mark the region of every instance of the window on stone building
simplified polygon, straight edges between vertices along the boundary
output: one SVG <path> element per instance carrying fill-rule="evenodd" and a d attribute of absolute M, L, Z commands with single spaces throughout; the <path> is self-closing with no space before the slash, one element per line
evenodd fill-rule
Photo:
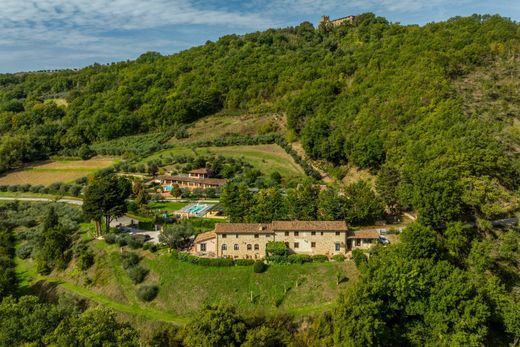
<path fill-rule="evenodd" d="M 285 236 L 289 236 L 289 232 L 287 230 L 285 233 Z"/>
<path fill-rule="evenodd" d="M 251 250 L 252 249 L 252 245 L 250 244 L 247 245 L 247 250 Z"/>
<path fill-rule="evenodd" d="M 324 234 L 324 232 L 319 233 L 321 234 L 322 237 Z"/>
<path fill-rule="evenodd" d="M 228 235 L 224 234 L 223 233 L 222 238 L 226 238 L 227 236 Z"/>
<path fill-rule="evenodd" d="M 237 250 L 235 251 L 239 250 L 239 245 L 238 244 L 234 244 L 234 250 Z"/>
<path fill-rule="evenodd" d="M 314 248 L 316 247 L 316 242 L 311 242 L 311 247 Z"/>
<path fill-rule="evenodd" d="M 259 238 L 259 234 L 255 234 L 254 236 L 255 238 Z"/>
<path fill-rule="evenodd" d="M 336 251 L 340 251 L 341 248 L 340 243 L 335 243 L 335 249 Z"/>
<path fill-rule="evenodd" d="M 299 243 L 297 242 L 294 243 L 294 248 L 297 249 L 295 248 L 299 248 Z"/>
<path fill-rule="evenodd" d="M 240 237 L 238 236 L 240 235 L 236 234 L 236 238 Z"/>
<path fill-rule="evenodd" d="M 317 233 L 313 231 L 312 233 L 311 231 L 311 236 L 315 236 L 316 234 Z"/>
<path fill-rule="evenodd" d="M 203 252 L 207 251 L 206 250 L 206 243 L 201 243 L 200 246 L 200 250 Z"/>
<path fill-rule="evenodd" d="M 336 231 L 336 235 L 340 235 L 340 232 L 338 231 Z"/>
<path fill-rule="evenodd" d="M 299 234 L 299 232 L 295 231 L 294 234 L 294 236 L 298 236 Z"/>
<path fill-rule="evenodd" d="M 226 244 L 222 244 L 221 249 L 223 250 L 221 251 L 226 251 L 227 249 L 227 245 Z"/>
<path fill-rule="evenodd" d="M 254 246 L 254 250 L 257 251 L 259 250 L 259 244 L 255 244 Z"/>

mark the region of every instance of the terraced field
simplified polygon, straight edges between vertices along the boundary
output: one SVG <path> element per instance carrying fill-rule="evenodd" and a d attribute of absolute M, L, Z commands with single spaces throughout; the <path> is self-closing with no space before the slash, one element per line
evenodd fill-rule
<path fill-rule="evenodd" d="M 171 155 L 185 155 L 192 156 L 212 154 L 236 158 L 241 158 L 258 169 L 264 174 L 268 175 L 277 170 L 283 177 L 289 177 L 304 176 L 304 171 L 282 148 L 275 144 L 265 144 L 263 145 L 245 145 L 218 147 L 207 147 L 193 148 L 182 146 L 175 147 L 157 152 L 141 160 L 141 162 L 145 163 L 150 160 Z"/>
<path fill-rule="evenodd" d="M 12 171 L 0 177 L 0 185 L 35 184 L 48 185 L 57 182 L 71 182 L 77 179 L 112 165 L 117 161 L 113 158 L 94 158 L 86 161 L 79 160 L 67 161 L 49 161 L 36 163 L 19 170 Z"/>
<path fill-rule="evenodd" d="M 183 145 L 199 141 L 204 141 L 213 140 L 231 135 L 250 136 L 254 136 L 264 134 L 268 132 L 282 132 L 285 130 L 284 119 L 280 115 L 274 114 L 268 114 L 264 115 L 252 114 L 235 115 L 225 114 L 218 114 L 203 118 L 191 124 L 187 131 L 189 137 L 181 139 L 172 138 L 168 143 Z"/>

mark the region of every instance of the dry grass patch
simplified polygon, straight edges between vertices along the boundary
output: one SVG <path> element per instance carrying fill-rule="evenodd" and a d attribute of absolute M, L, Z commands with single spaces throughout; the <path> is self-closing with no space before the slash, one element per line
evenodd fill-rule
<path fill-rule="evenodd" d="M 115 158 L 94 158 L 86 161 L 77 160 L 71 161 L 49 161 L 37 163 L 30 165 L 18 170 L 12 171 L 0 177 L 0 185 L 33 184 L 38 184 L 47 185 L 58 182 L 71 182 L 77 179 L 85 176 L 98 170 L 111 166 L 115 162 Z"/>
<path fill-rule="evenodd" d="M 181 139 L 172 138 L 168 143 L 179 144 L 185 144 L 200 141 L 214 140 L 220 138 L 232 135 L 251 136 L 259 135 L 274 131 L 282 131 L 284 128 L 284 121 L 282 116 L 276 114 L 258 115 L 253 114 L 237 115 L 216 114 L 199 120 L 192 124 L 188 130 L 189 138 Z"/>

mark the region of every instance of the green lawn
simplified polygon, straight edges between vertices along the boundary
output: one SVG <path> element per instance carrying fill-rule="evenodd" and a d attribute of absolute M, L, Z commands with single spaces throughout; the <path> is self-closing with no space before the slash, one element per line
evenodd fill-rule
<path fill-rule="evenodd" d="M 223 304 L 236 306 L 238 311 L 246 315 L 290 313 L 291 314 L 310 314 L 320 312 L 330 307 L 336 300 L 340 290 L 351 285 L 358 273 L 352 263 L 325 263 L 298 265 L 272 265 L 264 274 L 256 274 L 252 271 L 252 267 L 205 267 L 181 262 L 167 255 L 163 255 L 153 260 L 145 258 L 142 264 L 160 277 L 161 288 L 169 288 L 159 292 L 158 302 L 167 303 L 169 311 L 182 316 L 188 316 L 207 304 Z M 346 275 L 351 280 L 337 285 L 336 272 Z"/>
<path fill-rule="evenodd" d="M 264 145 L 256 145 L 248 146 L 244 145 L 236 146 L 212 147 L 191 148 L 187 147 L 175 147 L 157 152 L 141 160 L 143 164 L 150 160 L 173 155 L 185 155 L 192 156 L 212 154 L 217 155 L 222 155 L 226 157 L 241 158 L 252 165 L 266 175 L 268 175 L 275 171 L 279 172 L 283 176 L 287 177 L 304 176 L 304 171 L 282 148 L 275 144 L 268 144 Z"/>
<path fill-rule="evenodd" d="M 151 270 L 144 283 L 159 285 L 160 290 L 157 298 L 151 303 L 141 302 L 136 296 L 135 291 L 137 286 L 133 284 L 120 262 L 120 248 L 116 245 L 108 245 L 103 241 L 94 240 L 90 243 L 96 254 L 96 264 L 84 273 L 77 270 L 72 262 L 66 271 L 45 276 L 37 275 L 33 260 L 17 260 L 17 271 L 23 292 L 39 281 L 45 280 L 54 284 L 61 288 L 120 312 L 145 319 L 178 323 L 183 324 L 199 310 L 206 305 L 220 303 L 235 306 L 240 313 L 246 315 L 272 315 L 286 313 L 297 316 L 314 314 L 332 308 L 340 292 L 351 286 L 357 280 L 358 272 L 352 262 L 339 263 L 333 262 L 299 265 L 272 265 L 264 274 L 255 274 L 251 267 L 204 267 L 175 260 L 165 249 L 155 254 L 145 251 L 137 251 L 142 257 L 141 266 Z M 338 285 L 337 280 L 338 272 L 348 279 Z"/>
<path fill-rule="evenodd" d="M 29 294 L 31 286 L 41 281 L 47 282 L 67 291 L 112 309 L 112 310 L 134 316 L 157 321 L 162 321 L 177 324 L 185 324 L 187 319 L 175 316 L 163 311 L 148 307 L 145 307 L 138 302 L 132 304 L 124 303 L 111 299 L 104 295 L 93 291 L 86 287 L 70 282 L 50 276 L 43 276 L 37 273 L 35 263 L 31 260 L 25 260 L 17 259 L 17 275 L 19 280 L 20 294 Z"/>
<path fill-rule="evenodd" d="M 185 202 L 165 201 L 162 201 L 164 202 L 153 202 L 148 204 L 148 208 L 152 210 L 166 211 L 171 212 L 176 211 L 181 209 L 185 206 L 189 204 Z"/>

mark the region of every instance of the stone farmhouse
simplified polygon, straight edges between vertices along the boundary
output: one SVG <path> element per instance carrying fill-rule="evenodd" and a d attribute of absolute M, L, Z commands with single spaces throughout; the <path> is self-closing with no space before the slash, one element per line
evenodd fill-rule
<path fill-rule="evenodd" d="M 260 259 L 265 257 L 267 243 L 271 241 L 280 241 L 286 244 L 290 252 L 294 254 L 325 255 L 330 257 L 337 254 L 346 254 L 356 248 L 366 249 L 379 242 L 380 233 L 376 228 L 357 231 L 350 231 L 345 221 L 274 221 L 270 223 L 222 223 L 216 224 L 214 231 L 200 234 L 195 238 L 191 251 L 195 255 L 207 257 L 224 257 L 254 259 Z"/>
<path fill-rule="evenodd" d="M 352 24 L 354 20 L 355 16 L 349 15 L 351 16 L 348 16 L 332 20 L 331 21 L 329 16 L 322 16 L 320 20 L 320 24 L 327 25 L 331 25 L 335 27 L 342 25 L 346 23 Z"/>
<path fill-rule="evenodd" d="M 222 186 L 226 183 L 226 179 L 212 178 L 212 172 L 205 168 L 201 168 L 190 171 L 187 175 L 161 175 L 156 177 L 156 182 L 160 183 L 163 188 L 163 191 L 170 191 L 175 184 L 181 188 L 187 189 L 191 190 L 199 188 L 197 189 L 217 188 Z"/>

